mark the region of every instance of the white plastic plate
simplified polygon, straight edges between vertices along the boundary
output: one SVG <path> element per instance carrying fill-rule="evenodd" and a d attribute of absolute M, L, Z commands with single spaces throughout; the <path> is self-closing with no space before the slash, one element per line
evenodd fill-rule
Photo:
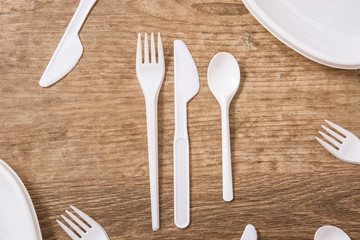
<path fill-rule="evenodd" d="M 17 175 L 4 161 L 0 160 L 0 240 L 41 240 L 42 238 L 38 221 L 37 216 L 30 197 L 25 187 L 20 179 Z"/>
<path fill-rule="evenodd" d="M 243 0 L 244 4 L 255 18 L 269 31 L 281 41 L 296 51 L 314 61 L 332 67 L 346 69 L 360 69 L 360 0 Z"/>

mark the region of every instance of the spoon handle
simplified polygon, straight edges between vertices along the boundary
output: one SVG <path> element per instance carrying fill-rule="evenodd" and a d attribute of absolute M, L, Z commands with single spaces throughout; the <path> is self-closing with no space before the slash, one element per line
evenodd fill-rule
<path fill-rule="evenodd" d="M 222 166 L 223 188 L 223 199 L 228 202 L 232 200 L 233 198 L 233 191 L 232 176 L 231 155 L 230 137 L 229 118 L 229 106 L 223 106 L 221 107 L 222 117 Z"/>

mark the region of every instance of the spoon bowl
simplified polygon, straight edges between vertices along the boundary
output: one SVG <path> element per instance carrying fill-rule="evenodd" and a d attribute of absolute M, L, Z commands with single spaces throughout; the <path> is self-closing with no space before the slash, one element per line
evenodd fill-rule
<path fill-rule="evenodd" d="M 332 226 L 323 226 L 316 231 L 314 238 L 314 240 L 351 240 L 349 236 L 342 230 L 336 227 Z"/>
<path fill-rule="evenodd" d="M 215 55 L 211 61 L 209 65 L 208 72 L 208 83 L 211 91 L 215 96 L 219 102 L 225 100 L 230 101 L 233 97 L 238 89 L 240 84 L 240 69 L 238 63 L 234 57 L 230 53 L 222 52 Z"/>

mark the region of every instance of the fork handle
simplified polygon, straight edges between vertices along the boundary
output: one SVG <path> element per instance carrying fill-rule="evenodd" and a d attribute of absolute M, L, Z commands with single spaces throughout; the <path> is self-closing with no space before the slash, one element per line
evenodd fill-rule
<path fill-rule="evenodd" d="M 146 105 L 147 127 L 148 150 L 149 166 L 150 187 L 151 203 L 152 228 L 154 232 L 155 231 L 159 230 L 159 203 L 158 170 L 158 134 L 157 111 L 157 96 L 153 99 L 146 99 Z"/>

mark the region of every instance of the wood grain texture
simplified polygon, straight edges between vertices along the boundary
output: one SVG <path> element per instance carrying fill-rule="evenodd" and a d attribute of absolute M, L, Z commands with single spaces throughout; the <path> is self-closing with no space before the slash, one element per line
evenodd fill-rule
<path fill-rule="evenodd" d="M 0 8 L 0 155 L 20 176 L 32 197 L 39 219 L 44 239 L 68 239 L 55 220 L 72 204 L 90 215 L 105 228 L 111 239 L 239 239 L 246 224 L 251 223 L 259 230 L 259 239 L 312 239 L 316 230 L 323 225 L 335 225 L 347 232 L 352 239 L 360 239 L 360 167 L 344 163 L 334 158 L 319 145 L 314 138 L 326 118 L 360 136 L 360 71 L 334 69 L 312 62 L 285 46 L 262 27 L 248 12 L 241 1 L 211 0 L 126 0 L 99 0 L 91 12 L 80 34 L 84 47 L 84 54 L 76 68 L 61 81 L 46 90 L 38 86 L 38 82 L 78 4 L 71 0 L 1 0 Z M 191 180 L 191 224 L 186 230 L 177 229 L 173 222 L 173 172 L 172 149 L 174 126 L 173 42 L 176 38 L 186 42 L 197 64 L 200 76 L 200 93 L 188 104 Z M 161 32 L 166 60 L 166 74 L 159 98 L 159 142 L 160 210 L 161 230 L 152 233 L 151 224 L 146 129 L 145 101 L 135 73 L 136 38 L 138 32 Z M 221 166 L 221 134 L 220 109 L 207 84 L 207 67 L 212 57 L 219 51 L 228 51 L 236 57 L 241 67 L 241 86 L 230 107 L 234 194 L 235 200 L 226 204 L 222 199 Z"/>

